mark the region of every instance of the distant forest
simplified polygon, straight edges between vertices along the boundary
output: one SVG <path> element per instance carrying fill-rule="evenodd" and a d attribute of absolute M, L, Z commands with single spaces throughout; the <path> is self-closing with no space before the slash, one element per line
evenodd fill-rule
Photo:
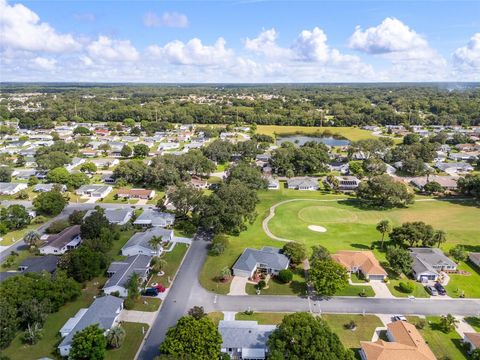
<path fill-rule="evenodd" d="M 54 122 L 119 122 L 129 118 L 145 123 L 258 124 L 316 126 L 353 126 L 398 124 L 411 125 L 480 125 L 480 87 L 478 83 L 470 84 L 384 84 L 272 85 L 144 85 L 58 84 L 4 84 L 0 86 L 3 99 L 0 103 L 0 119 L 5 120 L 18 120 L 22 128 L 52 127 Z M 29 101 L 39 104 L 38 111 L 25 111 L 19 102 L 6 99 L 9 95 L 34 92 L 43 93 L 39 96 L 31 97 Z"/>

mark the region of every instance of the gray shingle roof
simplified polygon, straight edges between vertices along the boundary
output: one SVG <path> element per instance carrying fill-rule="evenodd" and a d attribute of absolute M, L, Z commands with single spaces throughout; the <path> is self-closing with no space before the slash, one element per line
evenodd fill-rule
<path fill-rule="evenodd" d="M 63 339 L 59 346 L 66 346 L 71 344 L 74 334 L 93 324 L 98 324 L 101 329 L 111 329 L 115 319 L 118 315 L 117 310 L 123 303 L 123 299 L 108 295 L 96 299 L 88 309 L 88 310 L 82 317 L 71 332 Z"/>
<path fill-rule="evenodd" d="M 165 241 L 170 241 L 173 237 L 173 230 L 170 230 L 162 228 L 156 227 L 157 228 L 152 228 L 144 232 L 138 232 L 133 235 L 122 248 L 123 249 L 138 245 L 147 248 L 151 248 L 149 242 L 152 237 L 156 236 L 160 236 Z"/>
<path fill-rule="evenodd" d="M 145 255 L 137 255 L 135 256 L 131 256 L 122 261 L 114 262 L 113 261 L 107 271 L 108 274 L 113 274 L 107 281 L 104 287 L 105 288 L 113 286 L 120 286 L 124 287 L 133 273 L 137 273 L 141 277 L 146 276 L 149 266 L 152 257 Z"/>
<path fill-rule="evenodd" d="M 255 321 L 229 321 L 221 320 L 219 323 L 218 329 L 223 339 L 222 348 L 265 348 L 268 338 L 277 327 L 273 325 L 260 325 Z"/>
<path fill-rule="evenodd" d="M 62 230 L 60 233 L 52 235 L 49 236 L 45 245 L 43 246 L 51 246 L 57 248 L 61 248 L 67 244 L 80 234 L 80 225 L 75 225 Z"/>
<path fill-rule="evenodd" d="M 280 270 L 285 269 L 289 266 L 289 261 L 288 257 L 280 253 L 280 249 L 275 248 L 271 247 L 265 247 L 260 250 L 246 248 L 242 254 L 233 266 L 233 269 L 235 269 L 252 272 L 258 264 L 263 264 L 270 268 L 276 270 Z"/>
<path fill-rule="evenodd" d="M 456 266 L 457 264 L 446 256 L 440 249 L 436 248 L 409 248 L 410 252 L 414 262 L 412 266 L 413 270 L 417 273 L 428 271 L 436 273 L 435 266 Z"/>
<path fill-rule="evenodd" d="M 47 255 L 43 256 L 39 256 L 27 258 L 20 263 L 20 267 L 25 268 L 25 273 L 32 272 L 38 272 L 47 271 L 51 273 L 55 271 L 57 267 L 58 261 L 58 257 L 54 255 Z"/>
<path fill-rule="evenodd" d="M 115 208 L 113 209 L 104 209 L 104 214 L 108 221 L 113 224 L 118 223 L 124 221 L 127 215 L 133 212 L 133 209 L 129 208 Z M 84 217 L 85 218 L 91 215 L 96 210 L 88 210 Z"/>
<path fill-rule="evenodd" d="M 150 209 L 145 209 L 141 215 L 135 220 L 134 224 L 146 224 L 154 226 L 159 226 L 164 227 L 172 224 L 175 219 L 175 215 L 174 214 L 159 212 L 161 211 Z"/>

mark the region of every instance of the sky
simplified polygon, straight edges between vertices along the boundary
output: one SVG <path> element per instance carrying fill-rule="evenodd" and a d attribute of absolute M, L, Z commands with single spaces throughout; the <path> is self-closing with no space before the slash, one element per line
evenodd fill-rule
<path fill-rule="evenodd" d="M 219 1 L 14 1 L 0 0 L 0 81 L 85 82 L 210 83 L 380 82 L 405 81 L 480 81 L 480 1 L 388 1 L 271 1 L 249 0 Z"/>

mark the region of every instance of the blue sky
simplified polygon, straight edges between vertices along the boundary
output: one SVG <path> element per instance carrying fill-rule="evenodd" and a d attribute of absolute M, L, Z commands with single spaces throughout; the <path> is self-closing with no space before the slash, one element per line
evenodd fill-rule
<path fill-rule="evenodd" d="M 1 81 L 38 81 L 239 82 L 426 81 L 458 80 L 463 81 L 480 81 L 480 1 L 309 1 L 180 1 L 16 1 L 0 0 L 0 39 Z"/>

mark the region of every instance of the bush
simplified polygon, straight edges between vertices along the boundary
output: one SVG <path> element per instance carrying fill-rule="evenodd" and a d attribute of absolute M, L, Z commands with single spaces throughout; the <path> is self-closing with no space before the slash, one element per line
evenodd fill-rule
<path fill-rule="evenodd" d="M 401 292 L 406 293 L 411 293 L 414 291 L 415 287 L 414 283 L 410 282 L 400 282 L 399 284 L 399 288 Z"/>
<path fill-rule="evenodd" d="M 292 271 L 288 269 L 284 269 L 279 272 L 278 277 L 279 281 L 283 283 L 288 283 L 292 281 L 293 277 L 293 273 Z"/>
<path fill-rule="evenodd" d="M 41 216 L 36 216 L 36 217 L 32 219 L 32 224 L 41 224 L 47 221 L 47 218 L 43 216 L 39 215 Z"/>
<path fill-rule="evenodd" d="M 134 308 L 135 302 L 132 298 L 128 298 L 124 300 L 124 308 L 127 310 L 132 310 Z"/>
<path fill-rule="evenodd" d="M 46 229 L 46 233 L 51 234 L 56 234 L 60 232 L 70 226 L 70 224 L 68 220 L 58 220 L 53 222 L 52 222 L 48 228 Z"/>
<path fill-rule="evenodd" d="M 424 328 L 426 325 L 426 320 L 422 318 L 420 318 L 416 323 L 415 325 L 417 329 L 424 329 Z"/>
<path fill-rule="evenodd" d="M 217 256 L 222 254 L 228 246 L 229 245 L 229 241 L 227 236 L 222 234 L 218 234 L 212 239 L 212 244 L 209 251 L 210 255 L 212 255 Z"/>
<path fill-rule="evenodd" d="M 357 326 L 356 322 L 353 320 L 349 321 L 346 325 L 345 323 L 344 327 L 349 330 L 354 330 Z"/>
<path fill-rule="evenodd" d="M 263 280 L 261 280 L 255 285 L 256 289 L 261 290 L 265 288 L 266 286 L 266 282 Z"/>

